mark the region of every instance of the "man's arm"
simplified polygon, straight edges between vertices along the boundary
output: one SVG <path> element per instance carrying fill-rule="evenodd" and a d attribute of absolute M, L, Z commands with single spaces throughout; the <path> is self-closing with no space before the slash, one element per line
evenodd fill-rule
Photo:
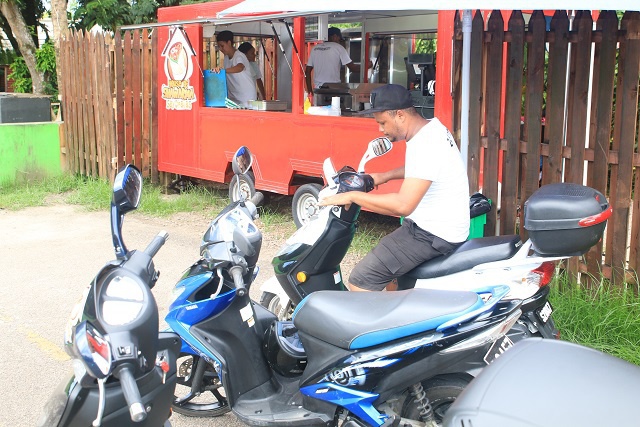
<path fill-rule="evenodd" d="M 245 70 L 245 66 L 243 63 L 239 63 L 231 67 L 225 69 L 226 73 L 232 74 L 237 73 L 239 73 Z"/>
<path fill-rule="evenodd" d="M 306 68 L 305 73 L 306 89 L 308 94 L 313 94 L 313 88 L 311 80 L 311 75 L 313 68 L 314 67 L 306 65 Z"/>
<path fill-rule="evenodd" d="M 354 202 L 363 208 L 373 212 L 385 215 L 406 216 L 412 213 L 428 190 L 432 181 L 429 181 L 416 178 L 405 178 L 400 190 L 396 193 L 376 194 L 353 191 L 334 195 L 325 198 L 320 201 L 319 205 L 349 205 Z"/>
<path fill-rule="evenodd" d="M 264 85 L 262 79 L 258 78 L 256 81 L 259 92 L 263 100 L 266 100 L 266 93 Z"/>
<path fill-rule="evenodd" d="M 380 173 L 370 173 L 369 175 L 374 179 L 374 183 L 376 186 L 381 185 L 389 181 L 399 179 L 403 179 L 405 172 L 405 167 L 403 166 L 386 172 Z"/>
<path fill-rule="evenodd" d="M 344 65 L 352 72 L 355 73 L 359 73 L 361 68 L 360 64 L 355 64 L 354 62 L 350 62 Z M 371 61 L 369 61 L 367 68 L 368 69 L 372 68 L 373 65 Z"/>

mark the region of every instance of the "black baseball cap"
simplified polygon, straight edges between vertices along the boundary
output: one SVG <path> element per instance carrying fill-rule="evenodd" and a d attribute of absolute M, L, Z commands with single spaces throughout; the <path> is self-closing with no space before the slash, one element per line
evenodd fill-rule
<path fill-rule="evenodd" d="M 371 108 L 360 112 L 360 114 L 369 114 L 377 112 L 381 112 L 391 110 L 401 110 L 415 106 L 414 105 L 410 92 L 403 86 L 396 84 L 389 84 L 376 88 L 371 93 L 370 98 Z"/>
<path fill-rule="evenodd" d="M 343 40 L 340 29 L 335 27 L 329 27 L 328 30 L 328 37 L 330 37 L 336 35 L 338 36 L 340 40 Z"/>

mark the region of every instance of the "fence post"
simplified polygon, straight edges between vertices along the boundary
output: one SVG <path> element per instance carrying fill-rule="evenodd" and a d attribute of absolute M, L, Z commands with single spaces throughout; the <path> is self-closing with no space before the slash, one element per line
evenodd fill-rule
<path fill-rule="evenodd" d="M 525 26 L 523 16 L 520 11 L 513 11 L 509 20 L 508 28 L 511 34 L 511 40 L 508 45 L 507 56 L 507 77 L 505 100 L 505 136 L 507 147 L 503 157 L 501 206 L 500 219 L 500 234 L 514 234 L 517 215 L 519 180 L 520 148 L 520 114 L 522 102 L 523 65 L 524 51 L 524 38 Z"/>
<path fill-rule="evenodd" d="M 502 93 L 502 79 L 504 24 L 500 10 L 493 10 L 488 22 L 488 31 L 490 40 L 487 44 L 487 78 L 485 94 L 485 105 L 486 119 L 485 126 L 487 138 L 487 147 L 484 152 L 483 183 L 483 192 L 490 199 L 497 202 L 498 198 L 498 180 L 500 133 L 500 116 Z M 497 209 L 492 209 L 487 215 L 487 221 L 485 227 L 485 235 L 496 235 Z"/>
<path fill-rule="evenodd" d="M 596 44 L 594 58 L 593 92 L 595 96 L 592 102 L 592 119 L 590 135 L 590 145 L 594 150 L 594 161 L 590 165 L 588 184 L 603 194 L 607 194 L 609 165 L 609 156 L 611 140 L 611 124 L 615 69 L 618 28 L 618 20 L 615 11 L 603 11 L 598 18 L 596 29 L 602 33 L 602 41 Z M 601 239 L 586 255 L 586 260 L 588 276 L 580 281 L 590 287 L 597 286 L 600 282 L 599 278 L 602 274 L 602 259 L 603 243 Z M 607 246 L 611 247 L 611 241 Z"/>

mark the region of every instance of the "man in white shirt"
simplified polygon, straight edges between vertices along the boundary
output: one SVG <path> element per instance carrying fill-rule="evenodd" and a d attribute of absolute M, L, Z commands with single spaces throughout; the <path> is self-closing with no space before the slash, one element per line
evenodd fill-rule
<path fill-rule="evenodd" d="M 312 94 L 314 89 L 319 87 L 326 83 L 341 83 L 340 72 L 341 66 L 345 65 L 353 72 L 360 72 L 360 67 L 353 63 L 347 51 L 340 43 L 343 40 L 339 29 L 331 26 L 328 30 L 328 41 L 315 46 L 310 53 L 306 68 L 306 88 L 308 93 Z M 311 83 L 311 76 L 312 70 L 314 75 L 313 86 Z"/>
<path fill-rule="evenodd" d="M 368 210 L 385 215 L 406 216 L 402 226 L 380 240 L 379 244 L 355 266 L 349 279 L 349 288 L 353 291 L 362 291 L 394 289 L 393 281 L 424 262 L 435 257 L 448 254 L 467 239 L 470 224 L 468 179 L 460 153 L 453 137 L 446 127 L 436 118 L 427 121 L 417 113 L 408 90 L 402 86 L 392 84 L 375 89 L 371 96 L 371 109 L 364 112 L 373 114 L 381 132 L 392 141 L 406 141 L 405 165 L 385 173 L 370 173 L 376 186 L 395 179 L 404 179 L 399 192 L 380 194 L 357 192 L 347 192 L 327 197 L 320 201 L 320 205 L 344 205 L 347 209 L 352 202 Z"/>
<path fill-rule="evenodd" d="M 259 95 L 261 100 L 266 100 L 266 93 L 264 85 L 262 78 L 262 73 L 260 69 L 259 64 L 256 59 L 256 50 L 251 43 L 247 42 L 243 42 L 238 48 L 239 51 L 245 54 L 251 66 L 250 70 L 255 81 L 257 86 Z"/>
<path fill-rule="evenodd" d="M 226 74 L 228 94 L 228 98 L 242 106 L 247 107 L 248 101 L 256 99 L 255 82 L 251 70 L 250 64 L 245 54 L 237 50 L 233 45 L 233 39 L 234 35 L 231 31 L 225 30 L 217 34 L 217 45 L 219 50 L 225 55 L 224 60 L 224 67 Z M 219 72 L 221 68 L 216 68 L 212 71 Z"/>

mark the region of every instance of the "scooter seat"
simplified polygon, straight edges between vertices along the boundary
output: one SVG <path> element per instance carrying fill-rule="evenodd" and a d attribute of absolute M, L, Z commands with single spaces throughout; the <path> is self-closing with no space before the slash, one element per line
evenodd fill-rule
<path fill-rule="evenodd" d="M 519 248 L 521 241 L 519 235 L 507 235 L 505 236 L 493 236 L 466 241 L 450 254 L 434 258 L 420 265 L 408 272 L 405 276 L 414 279 L 425 279 L 444 276 L 470 269 L 482 263 L 492 262 L 507 259 L 515 255 Z"/>
<path fill-rule="evenodd" d="M 364 292 L 320 291 L 312 293 L 299 304 L 293 316 L 294 324 L 299 331 L 336 346 L 345 349 L 359 349 L 373 346 L 419 333 L 435 329 L 443 323 L 476 309 L 484 304 L 478 293 L 465 291 L 447 291 L 424 289 L 413 289 L 404 291 L 390 292 Z"/>

